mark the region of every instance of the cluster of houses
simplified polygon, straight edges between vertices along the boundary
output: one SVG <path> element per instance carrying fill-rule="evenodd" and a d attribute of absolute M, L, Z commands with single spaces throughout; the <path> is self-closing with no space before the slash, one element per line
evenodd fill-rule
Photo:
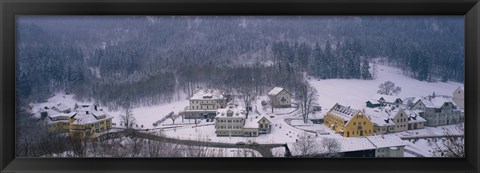
<path fill-rule="evenodd" d="M 107 114 L 101 109 L 95 105 L 82 105 L 77 108 L 73 110 L 60 103 L 56 105 L 51 107 L 44 107 L 40 112 L 42 116 L 46 119 L 48 126 L 48 131 L 54 133 L 62 133 L 67 134 L 71 137 L 81 139 L 92 139 L 98 137 L 98 135 L 112 128 L 112 121 L 113 117 Z"/>
<path fill-rule="evenodd" d="M 215 122 L 216 136 L 235 136 L 254 137 L 263 134 L 267 134 L 271 132 L 271 124 L 272 122 L 270 118 L 266 116 L 247 116 L 245 108 L 232 103 L 226 104 L 231 100 L 218 90 L 205 89 L 203 90 L 197 90 L 190 99 L 189 106 L 185 107 L 184 111 L 180 113 L 185 119 L 205 119 L 208 121 Z M 273 106 L 276 107 L 290 107 L 291 103 L 291 94 L 282 88 L 277 87 L 268 93 L 271 99 L 275 100 Z"/>
<path fill-rule="evenodd" d="M 464 121 L 464 91 L 462 87 L 458 87 L 451 96 L 436 96 L 434 93 L 430 96 L 419 98 L 410 98 L 402 99 L 398 97 L 385 95 L 376 95 L 374 99 L 366 101 L 366 107 L 361 110 L 348 107 L 337 103 L 327 112 L 324 118 L 324 124 L 338 133 L 345 137 L 369 136 L 388 133 L 400 132 L 404 131 L 424 128 L 424 126 L 434 126 L 454 124 Z"/>

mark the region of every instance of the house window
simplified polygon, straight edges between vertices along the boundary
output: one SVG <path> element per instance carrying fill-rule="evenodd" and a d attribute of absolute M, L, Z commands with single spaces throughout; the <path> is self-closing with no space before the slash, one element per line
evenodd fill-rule
<path fill-rule="evenodd" d="M 353 122 L 353 125 L 356 125 L 356 122 Z"/>

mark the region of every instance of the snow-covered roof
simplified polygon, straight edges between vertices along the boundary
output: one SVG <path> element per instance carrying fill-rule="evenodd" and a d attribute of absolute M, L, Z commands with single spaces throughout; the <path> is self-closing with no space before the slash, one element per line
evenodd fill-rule
<path fill-rule="evenodd" d="M 379 135 L 375 136 L 370 136 L 366 137 L 376 148 L 380 148 L 395 147 L 406 146 L 407 144 L 399 137 L 395 135 Z"/>
<path fill-rule="evenodd" d="M 370 116 L 371 120 L 371 122 L 378 126 L 388 126 L 395 125 L 395 124 L 392 118 L 386 117 Z"/>
<path fill-rule="evenodd" d="M 82 125 L 95 123 L 97 122 L 105 119 L 109 119 L 114 118 L 111 116 L 106 114 L 102 109 L 97 106 L 95 111 L 95 106 L 89 105 L 81 105 L 77 110 L 76 115 L 75 115 L 71 117 L 75 119 L 72 123 L 72 124 L 77 125 Z"/>
<path fill-rule="evenodd" d="M 337 103 L 338 104 L 335 104 L 333 108 L 327 113 L 343 119 L 345 121 L 349 121 L 353 115 L 354 116 L 357 112 L 358 110 L 348 107 L 341 105 Z"/>
<path fill-rule="evenodd" d="M 403 102 L 406 104 L 414 104 L 420 99 L 417 97 L 407 97 L 403 99 Z"/>
<path fill-rule="evenodd" d="M 341 144 L 341 152 L 347 152 L 356 151 L 367 150 L 376 149 L 374 145 L 367 139 L 363 137 L 350 137 L 348 138 L 338 138 Z"/>
<path fill-rule="evenodd" d="M 420 110 L 404 110 L 405 112 L 408 116 L 408 122 L 411 123 L 426 122 L 426 120 L 420 116 L 419 115 L 420 112 L 424 112 Z"/>
<path fill-rule="evenodd" d="M 456 106 L 456 105 L 453 101 L 452 97 L 446 96 L 438 96 L 434 97 L 429 97 L 420 99 L 425 106 L 425 107 L 430 108 L 441 108 L 445 103 L 449 102 Z"/>
<path fill-rule="evenodd" d="M 381 135 L 377 136 L 359 137 L 354 137 L 344 138 L 346 137 L 335 138 L 341 145 L 340 152 L 348 152 L 368 150 L 374 150 L 379 148 L 396 147 L 406 146 L 407 144 L 396 135 Z M 296 142 L 291 142 L 287 144 L 287 148 L 288 147 L 292 156 L 301 156 L 301 150 L 297 147 L 295 145 Z M 315 143 L 319 146 L 315 153 L 322 154 L 321 146 L 322 142 L 325 138 L 324 137 L 320 137 L 315 139 Z"/>
<path fill-rule="evenodd" d="M 285 89 L 281 87 L 276 87 L 274 88 L 270 91 L 268 93 L 269 96 L 275 96 L 279 93 Z"/>
<path fill-rule="evenodd" d="M 67 117 L 69 118 L 77 113 L 78 112 L 72 112 L 68 113 L 59 113 L 51 115 L 47 115 L 51 118 L 62 117 Z"/>
<path fill-rule="evenodd" d="M 347 138 L 341 137 L 343 138 L 333 138 L 336 139 L 341 144 L 339 153 L 340 152 L 348 152 L 357 151 L 368 150 L 372 150 L 376 149 L 375 145 L 374 145 L 367 139 L 363 137 L 355 137 Z M 292 156 L 301 156 L 302 152 L 300 148 L 296 146 L 296 142 L 291 142 L 287 143 L 287 147 L 288 147 Z M 323 140 L 326 139 L 325 137 L 315 138 L 315 143 L 318 147 L 313 149 L 314 150 L 313 152 L 317 154 L 322 154 L 326 151 L 321 150 L 322 146 L 321 145 Z"/>
<path fill-rule="evenodd" d="M 244 108 L 239 106 L 237 107 L 231 106 L 226 107 L 228 108 L 218 109 L 216 113 L 216 118 L 244 118 L 246 117 L 246 113 Z"/>
<path fill-rule="evenodd" d="M 89 114 L 84 113 L 80 113 L 80 112 L 73 117 L 75 120 L 71 123 L 74 125 L 84 125 L 89 124 L 96 123 L 102 120 L 108 119 L 112 119 L 114 117 L 107 115 L 104 117 L 106 118 L 99 118 L 97 119 L 98 115 L 96 118 L 93 114 L 89 113 Z"/>
<path fill-rule="evenodd" d="M 263 118 L 264 118 L 270 122 L 271 124 L 272 120 L 269 116 L 265 115 L 261 115 L 263 116 L 259 116 L 258 121 L 256 122 L 258 122 Z"/>
<path fill-rule="evenodd" d="M 264 116 L 250 116 L 245 120 L 245 124 L 244 127 L 247 128 L 258 128 L 259 122 L 262 118 L 264 118 L 268 120 L 269 122 L 273 122 L 272 121 L 268 116 L 262 115 Z"/>
<path fill-rule="evenodd" d="M 60 103 L 52 107 L 52 109 L 55 108 L 59 111 L 64 112 L 64 111 L 68 111 L 70 108 L 67 106 L 63 104 Z"/>
<path fill-rule="evenodd" d="M 196 91 L 190 99 L 191 100 L 216 100 L 223 99 L 224 97 L 222 93 L 218 90 L 210 89 L 200 89 Z"/>
<path fill-rule="evenodd" d="M 258 128 L 259 124 L 258 125 L 258 120 L 253 117 L 250 117 L 245 120 L 244 128 Z"/>
<path fill-rule="evenodd" d="M 366 102 L 369 102 L 373 104 L 380 104 L 380 102 L 376 99 L 371 99 Z"/>
<path fill-rule="evenodd" d="M 395 95 L 388 95 L 376 94 L 373 98 L 373 99 L 378 100 L 380 100 L 382 97 L 385 101 L 386 102 L 392 103 L 395 102 L 396 99 L 401 99 L 397 96 Z"/>
<path fill-rule="evenodd" d="M 393 123 L 393 118 L 401 111 L 403 111 L 404 110 L 400 108 L 396 108 L 395 106 L 385 106 L 387 107 L 377 108 L 370 108 L 364 109 L 366 115 L 370 116 L 372 122 L 377 125 L 380 126 L 384 126 L 395 125 L 394 121 Z"/>

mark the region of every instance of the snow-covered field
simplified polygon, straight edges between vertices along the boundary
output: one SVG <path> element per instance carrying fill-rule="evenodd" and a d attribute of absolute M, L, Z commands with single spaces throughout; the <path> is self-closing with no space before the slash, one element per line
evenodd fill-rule
<path fill-rule="evenodd" d="M 451 96 L 454 90 L 464 85 L 460 83 L 448 82 L 429 82 L 416 80 L 404 75 L 400 69 L 395 68 L 382 65 L 377 65 L 378 72 L 376 78 L 372 80 L 346 79 L 335 79 L 319 80 L 313 79 L 309 80 L 310 84 L 318 91 L 318 102 L 324 111 L 330 109 L 337 102 L 344 105 L 348 105 L 358 109 L 365 107 L 365 102 L 373 98 L 377 93 L 379 85 L 387 81 L 392 81 L 396 86 L 400 86 L 402 91 L 397 95 L 401 98 L 414 97 L 421 97 L 431 95 L 434 91 L 436 95 L 446 95 Z"/>
<path fill-rule="evenodd" d="M 177 113 L 183 110 L 189 104 L 188 100 L 181 101 L 154 106 L 134 108 L 133 113 L 139 127 L 143 125 L 144 129 L 149 129 L 156 128 L 168 137 L 180 139 L 197 140 L 199 136 L 212 142 L 232 143 L 243 142 L 248 143 L 255 142 L 263 144 L 284 144 L 288 142 L 293 142 L 303 133 L 307 133 L 321 137 L 333 137 L 337 138 L 342 137 L 322 124 L 304 123 L 295 108 L 274 109 L 272 114 L 270 107 L 264 107 L 260 104 L 262 100 L 268 100 L 267 96 L 260 96 L 253 104 L 254 111 L 250 112 L 249 119 L 255 118 L 260 115 L 266 115 L 271 117 L 272 123 L 271 133 L 254 137 L 216 137 L 214 123 L 202 121 L 197 125 L 191 120 L 183 120 L 179 117 L 175 122 L 175 126 L 170 119 L 167 119 L 161 124 L 154 128 L 153 123 L 165 117 L 169 112 L 173 112 Z M 421 97 L 429 95 L 435 92 L 436 95 L 451 95 L 454 90 L 464 84 L 449 82 L 428 82 L 415 80 L 402 74 L 401 70 L 389 66 L 377 65 L 378 70 L 376 78 L 372 80 L 342 79 L 336 79 L 320 80 L 313 79 L 309 80 L 310 84 L 317 90 L 318 94 L 317 102 L 322 107 L 322 111 L 318 111 L 309 118 L 314 119 L 320 118 L 336 103 L 351 106 L 358 109 L 365 107 L 365 102 L 371 99 L 376 93 L 380 84 L 390 80 L 403 89 L 398 95 L 400 98 L 413 97 Z M 33 111 L 39 116 L 38 110 L 43 107 L 48 106 L 53 106 L 60 103 L 73 108 L 75 103 L 86 104 L 75 100 L 72 95 L 66 95 L 62 93 L 58 93 L 46 102 L 42 103 L 33 104 Z M 396 133 L 399 137 L 406 136 L 439 135 L 443 134 L 443 130 L 439 128 L 426 127 L 425 129 Z M 418 140 L 416 144 L 411 143 L 407 148 L 423 155 L 429 156 L 428 148 L 432 146 Z M 113 122 L 119 126 L 120 122 L 119 116 L 123 112 L 118 111 L 114 112 L 107 112 L 114 116 Z"/>

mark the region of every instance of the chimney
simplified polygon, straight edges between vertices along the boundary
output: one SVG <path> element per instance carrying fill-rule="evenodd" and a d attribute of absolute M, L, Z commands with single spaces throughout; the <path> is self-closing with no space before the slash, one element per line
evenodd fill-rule
<path fill-rule="evenodd" d="M 89 111 L 86 111 L 86 114 L 89 114 Z"/>
<path fill-rule="evenodd" d="M 97 105 L 95 105 L 94 108 L 95 111 L 97 111 Z"/>

